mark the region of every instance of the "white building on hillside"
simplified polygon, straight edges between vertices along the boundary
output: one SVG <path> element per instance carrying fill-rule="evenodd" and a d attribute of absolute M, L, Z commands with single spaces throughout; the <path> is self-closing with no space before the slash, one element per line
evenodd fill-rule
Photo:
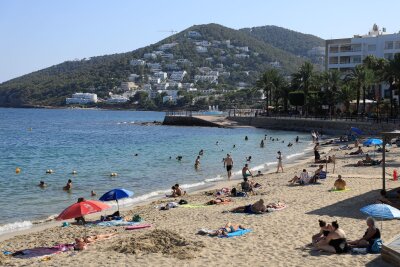
<path fill-rule="evenodd" d="M 136 74 L 130 74 L 128 78 L 128 80 L 131 82 L 135 82 L 139 77 L 140 79 L 140 75 Z"/>
<path fill-rule="evenodd" d="M 158 56 L 154 53 L 145 53 L 143 57 L 146 59 L 156 59 L 157 57 Z"/>
<path fill-rule="evenodd" d="M 199 53 L 207 53 L 208 51 L 207 47 L 201 46 L 196 46 L 196 51 Z"/>
<path fill-rule="evenodd" d="M 194 80 L 196 82 L 206 82 L 211 83 L 218 84 L 218 76 L 214 75 L 195 75 Z"/>
<path fill-rule="evenodd" d="M 161 47 L 160 45 L 158 49 L 164 51 L 172 48 L 176 46 L 177 45 L 179 44 L 175 42 L 173 43 L 162 44 Z"/>
<path fill-rule="evenodd" d="M 66 104 L 86 104 L 97 103 L 98 99 L 97 98 L 97 94 L 87 93 L 74 93 L 71 98 L 66 98 Z"/>
<path fill-rule="evenodd" d="M 130 65 L 135 66 L 144 66 L 146 62 L 144 60 L 138 59 L 134 59 L 130 61 Z"/>
<path fill-rule="evenodd" d="M 167 73 L 165 72 L 160 71 L 162 72 L 155 72 L 153 75 L 153 77 L 158 78 L 162 81 L 166 79 L 167 79 Z"/>
<path fill-rule="evenodd" d="M 184 78 L 187 73 L 186 71 L 173 71 L 170 77 L 171 80 L 176 81 L 177 81 L 181 82 Z"/>
<path fill-rule="evenodd" d="M 135 90 L 139 87 L 133 82 L 121 82 L 121 83 L 120 87 L 122 91 L 126 91 Z"/>
<path fill-rule="evenodd" d="M 189 31 L 187 34 L 188 37 L 191 38 L 200 38 L 202 36 L 199 32 L 195 31 Z"/>
<path fill-rule="evenodd" d="M 160 84 L 161 83 L 161 79 L 157 77 L 149 77 L 149 79 L 148 79 L 151 84 Z"/>
<path fill-rule="evenodd" d="M 106 101 L 107 104 L 113 104 L 124 103 L 130 100 L 126 97 L 121 95 L 111 95 Z"/>

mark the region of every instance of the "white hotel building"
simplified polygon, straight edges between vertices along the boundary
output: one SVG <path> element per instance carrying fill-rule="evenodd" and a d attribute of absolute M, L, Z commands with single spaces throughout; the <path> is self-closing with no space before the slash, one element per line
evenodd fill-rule
<path fill-rule="evenodd" d="M 326 41 L 325 60 L 325 70 L 332 70 L 334 69 L 342 71 L 348 71 L 355 68 L 355 66 L 362 63 L 365 57 L 372 55 L 378 58 L 393 59 L 394 55 L 400 52 L 400 33 L 390 34 L 386 34 L 384 27 L 383 31 L 379 30 L 378 26 L 374 25 L 372 30 L 366 35 L 356 35 L 352 38 L 334 39 L 328 40 Z M 381 92 L 382 96 L 388 96 L 388 93 Z M 386 85 L 384 89 L 388 89 Z"/>

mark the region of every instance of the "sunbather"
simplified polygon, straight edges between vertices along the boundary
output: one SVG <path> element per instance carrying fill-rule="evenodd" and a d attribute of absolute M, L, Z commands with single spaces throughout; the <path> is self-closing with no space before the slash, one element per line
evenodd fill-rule
<path fill-rule="evenodd" d="M 83 238 L 76 238 L 75 241 L 74 249 L 77 250 L 83 250 L 87 249 L 87 245 L 99 241 L 103 240 L 108 239 L 116 235 L 117 235 L 117 233 L 114 233 L 110 234 L 102 234 L 91 236 L 90 236 Z"/>
<path fill-rule="evenodd" d="M 380 162 L 381 164 L 382 160 L 375 160 L 370 157 L 369 154 L 366 154 L 366 156 L 365 160 L 359 161 L 357 162 L 356 167 L 363 166 L 369 166 L 380 165 Z"/>
<path fill-rule="evenodd" d="M 215 200 L 211 200 L 205 204 L 209 205 L 215 205 L 228 203 L 232 202 L 232 200 L 228 198 L 216 198 Z"/>
<path fill-rule="evenodd" d="M 349 155 L 354 155 L 363 154 L 364 153 L 362 149 L 361 150 L 361 146 L 358 146 L 358 147 L 357 151 L 349 153 Z"/>
<path fill-rule="evenodd" d="M 211 236 L 225 236 L 229 233 L 235 232 L 241 229 L 246 229 L 245 227 L 239 224 L 235 224 L 228 222 L 225 226 L 217 230 L 210 230 L 212 231 L 205 230 L 201 230 L 197 233 L 202 234 L 207 234 Z"/>
<path fill-rule="evenodd" d="M 310 180 L 309 183 L 316 183 L 317 181 L 320 177 L 320 175 L 323 170 L 323 165 L 319 165 L 319 168 L 315 171 L 313 176 Z"/>
<path fill-rule="evenodd" d="M 363 248 L 372 246 L 375 240 L 381 238 L 380 230 L 375 226 L 375 220 L 371 217 L 367 217 L 366 222 L 368 227 L 365 233 L 361 239 L 356 240 L 348 242 L 348 244 L 352 247 L 354 247 Z"/>
<path fill-rule="evenodd" d="M 238 207 L 231 210 L 231 212 L 242 213 L 256 214 L 260 214 L 264 212 L 266 212 L 266 208 L 267 208 L 264 204 L 264 200 L 262 199 L 261 199 L 253 204 Z"/>
<path fill-rule="evenodd" d="M 308 184 L 310 180 L 310 178 L 306 169 L 303 169 L 302 174 L 301 172 L 300 176 L 295 175 L 292 179 L 288 181 L 289 183 L 294 184 L 298 182 L 298 183 L 303 184 Z"/>
<path fill-rule="evenodd" d="M 341 229 L 339 229 L 339 226 L 336 220 L 329 226 L 330 232 L 326 238 L 322 239 L 318 242 L 315 245 L 316 248 L 330 253 L 335 253 L 339 254 L 344 253 L 348 251 L 348 246 L 345 232 Z"/>
<path fill-rule="evenodd" d="M 341 175 L 338 175 L 338 179 L 334 182 L 334 189 L 337 190 L 345 190 L 346 188 L 346 184 L 345 180 L 343 180 Z"/>
<path fill-rule="evenodd" d="M 327 237 L 330 232 L 330 225 L 326 223 L 326 222 L 322 220 L 318 220 L 320 229 L 319 233 L 316 234 L 312 236 L 312 244 L 316 244 L 317 243 L 321 240 Z"/>

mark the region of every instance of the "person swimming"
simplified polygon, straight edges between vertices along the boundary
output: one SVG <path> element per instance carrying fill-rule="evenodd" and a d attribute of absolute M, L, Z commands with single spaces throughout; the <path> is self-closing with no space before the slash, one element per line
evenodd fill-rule
<path fill-rule="evenodd" d="M 37 185 L 41 188 L 43 188 L 47 187 L 47 184 L 43 181 L 39 181 L 41 182 Z"/>
<path fill-rule="evenodd" d="M 248 156 L 247 158 L 246 156 L 246 161 L 249 162 L 251 162 L 252 158 L 252 156 Z"/>
<path fill-rule="evenodd" d="M 179 161 L 181 161 L 183 157 L 184 156 L 178 156 L 175 158 Z"/>
<path fill-rule="evenodd" d="M 248 136 L 245 136 L 245 141 L 248 141 Z"/>
<path fill-rule="evenodd" d="M 204 153 L 203 149 L 202 148 L 199 152 L 199 154 L 201 157 Z"/>
<path fill-rule="evenodd" d="M 91 190 L 91 196 L 96 196 L 97 195 L 95 191 L 93 190 Z"/>
<path fill-rule="evenodd" d="M 72 181 L 73 180 L 69 179 L 66 185 L 66 186 L 63 187 L 63 190 L 68 191 L 70 191 L 72 188 Z"/>

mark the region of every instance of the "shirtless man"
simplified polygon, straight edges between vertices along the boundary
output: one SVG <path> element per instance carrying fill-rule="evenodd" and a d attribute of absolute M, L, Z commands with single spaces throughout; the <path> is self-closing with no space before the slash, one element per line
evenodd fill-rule
<path fill-rule="evenodd" d="M 224 164 L 226 167 L 228 178 L 229 181 L 230 179 L 232 174 L 233 160 L 230 155 L 231 154 L 227 154 L 227 156 L 224 161 Z"/>
<path fill-rule="evenodd" d="M 196 158 L 194 166 L 195 166 L 195 169 L 198 169 L 200 165 L 200 156 L 196 156 L 198 157 Z"/>
<path fill-rule="evenodd" d="M 253 175 L 249 168 L 248 169 L 248 164 L 244 164 L 246 165 L 242 168 L 242 174 L 243 178 L 247 178 L 249 176 L 253 176 Z"/>

